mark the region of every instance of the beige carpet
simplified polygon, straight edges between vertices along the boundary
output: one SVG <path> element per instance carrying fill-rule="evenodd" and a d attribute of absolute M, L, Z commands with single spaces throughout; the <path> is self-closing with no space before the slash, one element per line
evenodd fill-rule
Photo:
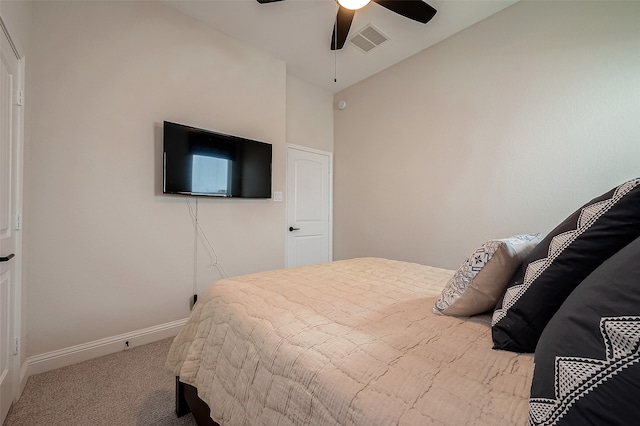
<path fill-rule="evenodd" d="M 3 426 L 50 426 L 54 425 L 77 426 L 107 426 L 124 425 L 147 426 L 196 426 L 192 414 L 177 419 L 174 410 L 174 376 L 163 367 L 172 338 L 157 342 L 30 377 L 19 401 L 13 404 Z"/>

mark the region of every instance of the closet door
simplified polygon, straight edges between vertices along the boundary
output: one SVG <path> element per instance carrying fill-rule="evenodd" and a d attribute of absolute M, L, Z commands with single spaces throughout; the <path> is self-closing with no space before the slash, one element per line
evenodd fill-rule
<path fill-rule="evenodd" d="M 0 21 L 0 191 L 0 424 L 4 420 L 16 394 L 18 362 L 17 356 L 18 352 L 17 328 L 14 322 L 17 310 L 17 275 L 19 271 L 17 266 L 18 240 L 16 233 L 18 214 L 17 203 L 18 183 L 17 179 L 18 159 L 18 124 L 19 114 L 17 98 L 18 94 L 18 58 L 8 38 L 2 21 Z"/>

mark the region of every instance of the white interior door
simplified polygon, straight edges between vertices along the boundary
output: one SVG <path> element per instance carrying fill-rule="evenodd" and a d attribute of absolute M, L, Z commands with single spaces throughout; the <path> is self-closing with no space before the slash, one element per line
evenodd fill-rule
<path fill-rule="evenodd" d="M 287 216 L 288 220 L 287 231 L 287 267 L 293 267 L 328 262 L 332 258 L 331 235 L 331 154 L 299 147 L 289 146 L 287 152 Z"/>
<path fill-rule="evenodd" d="M 17 217 L 17 121 L 18 117 L 16 104 L 18 59 L 6 35 L 4 26 L 0 26 L 0 183 L 0 423 L 4 421 L 15 395 L 17 365 L 14 359 L 16 352 L 14 319 L 16 310 L 16 275 L 17 271 L 15 257 L 17 245 L 17 240 L 14 221 Z"/>

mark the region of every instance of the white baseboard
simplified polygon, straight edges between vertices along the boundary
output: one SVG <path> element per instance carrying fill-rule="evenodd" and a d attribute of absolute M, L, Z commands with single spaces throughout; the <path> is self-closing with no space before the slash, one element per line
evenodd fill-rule
<path fill-rule="evenodd" d="M 125 342 L 129 341 L 129 348 L 151 343 L 162 339 L 176 336 L 188 319 L 182 319 L 168 323 L 98 340 L 38 355 L 29 357 L 22 366 L 20 374 L 20 392 L 21 394 L 29 376 L 74 364 L 113 353 L 125 350 Z"/>

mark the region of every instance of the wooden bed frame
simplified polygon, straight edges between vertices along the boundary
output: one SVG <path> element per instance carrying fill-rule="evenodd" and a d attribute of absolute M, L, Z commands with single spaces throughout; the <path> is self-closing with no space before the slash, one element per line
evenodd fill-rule
<path fill-rule="evenodd" d="M 177 416 L 180 417 L 192 413 L 198 426 L 221 426 L 210 418 L 210 408 L 203 400 L 198 397 L 196 388 L 190 385 L 181 382 L 178 376 L 176 376 L 176 389 L 175 409 Z"/>

